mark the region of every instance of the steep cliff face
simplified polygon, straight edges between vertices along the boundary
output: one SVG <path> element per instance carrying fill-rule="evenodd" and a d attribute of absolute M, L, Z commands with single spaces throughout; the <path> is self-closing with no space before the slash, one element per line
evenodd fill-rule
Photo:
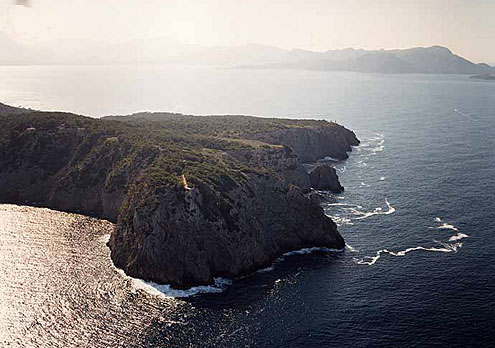
<path fill-rule="evenodd" d="M 318 246 L 339 249 L 344 248 L 344 241 L 331 219 L 325 216 L 316 199 L 306 195 L 311 186 L 310 177 L 302 165 L 301 156 L 306 161 L 325 156 L 344 157 L 351 145 L 359 143 L 353 133 L 340 126 L 322 121 L 275 120 L 246 117 L 198 117 L 169 115 L 166 121 L 159 118 L 157 122 L 141 121 L 137 123 L 91 119 L 71 114 L 30 112 L 0 116 L 0 202 L 37 204 L 65 211 L 84 213 L 118 222 L 109 242 L 112 260 L 129 275 L 181 287 L 212 283 L 214 277 L 238 277 L 265 266 L 287 251 Z"/>
<path fill-rule="evenodd" d="M 272 177 L 284 181 L 286 185 L 295 185 L 305 191 L 311 188 L 310 178 L 307 171 L 303 166 L 298 156 L 290 147 L 283 145 L 277 146 L 269 146 L 254 150 L 229 151 L 230 155 L 242 162 L 254 167 L 263 167 L 269 169 Z"/>
<path fill-rule="evenodd" d="M 212 283 L 215 277 L 238 277 L 267 266 L 276 258 L 289 251 L 309 247 L 344 248 L 345 243 L 332 220 L 325 216 L 315 196 L 308 197 L 304 194 L 312 187 L 322 190 L 343 191 L 334 168 L 329 166 L 317 166 L 318 180 L 305 169 L 295 151 L 285 145 L 278 145 L 230 151 L 224 155 L 230 156 L 250 167 L 257 168 L 261 167 L 267 170 L 266 174 L 242 173 L 242 178 L 224 176 L 218 185 L 213 186 L 204 182 L 188 182 L 188 188 L 177 186 L 146 193 L 139 192 L 125 203 L 125 210 L 109 243 L 115 264 L 126 271 L 129 275 L 186 288 L 195 285 Z"/>
<path fill-rule="evenodd" d="M 353 132 L 339 125 L 329 124 L 327 126 L 319 127 L 308 127 L 281 129 L 269 132 L 252 135 L 252 138 L 272 144 L 283 144 L 292 148 L 303 163 L 315 162 L 325 157 L 330 157 L 341 160 L 348 158 L 347 152 L 352 151 L 352 146 L 359 146 L 359 141 Z"/>
<path fill-rule="evenodd" d="M 317 203 L 305 197 L 300 189 L 294 186 L 290 187 L 270 176 L 249 174 L 243 183 L 232 181 L 219 189 L 202 184 L 187 191 L 182 187 L 164 188 L 155 193 L 151 201 L 130 200 L 109 243 L 116 266 L 125 269 L 128 274 L 162 283 L 170 283 L 180 287 L 211 283 L 214 277 L 237 277 L 267 266 L 276 258 L 288 251 L 317 246 L 339 249 L 344 248 L 344 240 L 337 231 L 336 225 L 323 212 Z"/>

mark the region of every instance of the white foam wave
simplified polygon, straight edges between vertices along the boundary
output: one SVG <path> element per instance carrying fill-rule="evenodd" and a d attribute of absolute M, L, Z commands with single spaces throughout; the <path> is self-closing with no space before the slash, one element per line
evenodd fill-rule
<path fill-rule="evenodd" d="M 314 247 L 310 248 L 305 248 L 293 251 L 288 252 L 284 254 L 280 257 L 273 261 L 272 265 L 270 266 L 257 271 L 254 273 L 264 273 L 269 272 L 275 269 L 275 265 L 282 261 L 286 256 L 301 255 L 306 255 L 316 251 L 325 252 L 341 252 L 346 248 L 342 249 L 335 249 L 323 247 Z M 240 277 L 243 278 L 250 276 L 251 275 Z"/>
<path fill-rule="evenodd" d="M 441 218 L 437 217 L 435 219 L 435 222 L 440 223 L 442 223 L 442 225 L 435 227 L 438 229 L 446 229 L 456 231 L 456 232 L 460 230 L 455 226 L 451 224 L 444 222 Z"/>
<path fill-rule="evenodd" d="M 349 218 L 336 215 L 330 215 L 329 217 L 336 223 L 338 227 L 342 226 L 343 225 L 355 225 L 351 222 L 353 221 Z"/>
<path fill-rule="evenodd" d="M 464 117 L 464 118 L 471 119 L 472 119 L 472 117 L 462 112 L 457 109 L 452 110 L 457 114 Z"/>
<path fill-rule="evenodd" d="M 314 247 L 310 248 L 305 248 L 298 250 L 288 252 L 282 255 L 285 256 L 302 255 L 309 254 L 313 252 L 321 251 L 324 252 L 341 252 L 345 249 L 337 249 L 322 247 Z"/>
<path fill-rule="evenodd" d="M 379 178 L 379 181 L 383 181 L 386 180 L 386 177 L 383 176 Z"/>
<path fill-rule="evenodd" d="M 461 240 L 461 239 L 469 237 L 467 234 L 459 233 L 458 233 L 455 235 L 450 237 L 449 240 L 451 242 Z"/>
<path fill-rule="evenodd" d="M 443 247 L 426 247 L 420 246 L 408 248 L 397 252 L 390 251 L 387 249 L 382 249 L 376 252 L 376 256 L 368 256 L 362 259 L 354 258 L 355 262 L 360 265 L 372 265 L 376 263 L 384 253 L 396 257 L 400 257 L 404 256 L 408 253 L 420 250 L 430 252 L 440 252 L 449 253 L 456 252 L 461 246 L 462 248 L 462 243 L 456 243 L 452 244 L 440 243 Z"/>
<path fill-rule="evenodd" d="M 452 225 L 447 223 L 444 223 L 440 226 L 436 228 L 441 229 L 449 229 L 454 231 L 458 231 L 458 228 Z"/>
<path fill-rule="evenodd" d="M 329 156 L 327 156 L 322 159 L 316 161 L 318 162 L 323 162 L 327 161 L 340 162 L 340 160 Z"/>
<path fill-rule="evenodd" d="M 353 247 L 350 245 L 346 243 L 345 246 L 350 252 L 356 252 L 357 250 Z"/>
<path fill-rule="evenodd" d="M 176 298 L 180 298 L 187 297 L 201 293 L 220 293 L 224 291 L 233 282 L 229 279 L 220 277 L 214 279 L 214 285 L 198 286 L 183 290 L 172 288 L 169 284 L 164 285 L 158 284 L 151 282 L 144 282 L 149 286 L 154 288 L 168 297 Z"/>
<path fill-rule="evenodd" d="M 363 212 L 359 210 L 352 208 L 351 207 L 351 212 L 356 215 L 358 215 L 357 219 L 355 220 L 359 220 L 367 218 L 376 215 L 388 215 L 393 214 L 396 210 L 389 202 L 386 198 L 385 203 L 387 207 L 387 210 L 383 210 L 383 208 L 379 207 L 374 209 L 376 210 L 369 212 Z"/>
<path fill-rule="evenodd" d="M 363 141 L 357 149 L 357 153 L 360 154 L 367 156 L 371 156 L 375 155 L 380 152 L 382 152 L 385 148 L 385 138 L 383 133 L 377 133 L 372 137 Z M 359 161 L 358 163 L 358 167 L 360 165 Z"/>
<path fill-rule="evenodd" d="M 356 263 L 362 265 L 372 265 L 376 263 L 384 253 L 393 256 L 404 256 L 408 253 L 414 251 L 418 251 L 420 250 L 430 252 L 444 252 L 446 253 L 457 252 L 459 248 L 461 248 L 463 244 L 457 241 L 466 238 L 470 237 L 466 234 L 458 232 L 458 228 L 450 224 L 446 223 L 440 218 L 436 216 L 435 221 L 443 224 L 436 229 L 445 229 L 452 230 L 459 233 L 451 236 L 448 240 L 451 244 L 441 242 L 434 240 L 434 242 L 438 243 L 442 247 L 428 247 L 418 246 L 395 252 L 384 249 L 377 251 L 375 256 L 368 256 L 362 259 L 353 258 Z"/>
<path fill-rule="evenodd" d="M 370 150 L 374 153 L 371 154 L 377 154 L 375 153 L 382 152 L 385 148 L 385 146 L 384 145 L 380 145 L 378 146 L 373 148 Z"/>
<path fill-rule="evenodd" d="M 159 284 L 152 282 L 148 282 L 141 279 L 128 276 L 122 269 L 115 268 L 118 273 L 129 282 L 134 289 L 144 291 L 151 295 L 166 298 L 183 298 L 202 293 L 219 293 L 224 291 L 232 282 L 231 280 L 224 278 L 215 278 L 213 285 L 198 286 L 187 289 L 174 289 L 168 284 Z"/>
<path fill-rule="evenodd" d="M 264 273 L 269 272 L 275 269 L 275 268 L 273 265 L 259 270 L 258 269 L 257 273 Z"/>

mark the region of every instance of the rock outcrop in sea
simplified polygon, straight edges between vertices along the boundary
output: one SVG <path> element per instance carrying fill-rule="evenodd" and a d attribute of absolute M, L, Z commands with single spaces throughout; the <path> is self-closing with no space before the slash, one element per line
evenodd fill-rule
<path fill-rule="evenodd" d="M 335 193 L 339 193 L 344 191 L 344 187 L 340 183 L 335 168 L 327 164 L 322 164 L 316 166 L 310 173 L 309 175 L 311 187 L 318 190 L 328 190 Z"/>
<path fill-rule="evenodd" d="M 316 199 L 307 194 L 313 187 L 334 190 L 338 181 L 332 168 L 323 167 L 319 180 L 312 179 L 301 163 L 327 156 L 343 159 L 359 141 L 352 132 L 334 123 L 323 121 L 270 119 L 240 116 L 218 116 L 200 117 L 172 114 L 139 114 L 127 117 L 111 117 L 98 120 L 66 113 L 28 112 L 0 113 L 0 202 L 40 205 L 64 211 L 84 213 L 117 222 L 109 242 L 112 260 L 129 275 L 181 288 L 212 283 L 215 277 L 238 277 L 264 267 L 286 252 L 311 247 L 344 248 L 344 241 L 332 220 L 324 214 Z"/>

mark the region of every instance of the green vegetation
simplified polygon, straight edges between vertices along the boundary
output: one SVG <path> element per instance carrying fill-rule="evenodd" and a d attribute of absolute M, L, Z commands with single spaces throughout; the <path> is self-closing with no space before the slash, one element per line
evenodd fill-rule
<path fill-rule="evenodd" d="M 167 113 L 138 113 L 128 116 L 111 116 L 103 118 L 109 120 L 116 120 L 135 125 L 151 124 L 154 129 L 158 128 L 169 131 L 186 135 L 228 138 L 245 138 L 250 135 L 275 131 L 280 129 L 314 127 L 330 127 L 336 124 L 323 120 L 307 120 L 270 118 L 247 116 L 230 115 L 218 116 L 197 116 Z"/>
<path fill-rule="evenodd" d="M 55 186 L 49 195 L 53 197 L 53 191 L 76 192 L 88 192 L 92 189 L 102 187 L 109 193 L 125 190 L 127 196 L 135 194 L 146 200 L 164 187 L 183 185 L 182 175 L 186 177 L 189 187 L 200 185 L 211 187 L 212 191 L 222 192 L 216 189 L 241 185 L 247 178 L 246 173 L 267 173 L 270 169 L 254 166 L 235 154 L 281 147 L 250 139 L 251 135 L 296 127 L 331 127 L 335 124 L 324 121 L 275 119 L 240 116 L 192 116 L 162 113 L 153 114 L 147 113 L 121 117 L 107 117 L 99 120 L 67 113 L 53 112 L 40 112 L 3 107 L 0 111 L 0 176 L 8 177 L 12 187 L 19 186 L 18 191 L 23 193 L 29 186 L 34 188 L 49 182 Z M 24 199 L 32 199 L 26 193 Z"/>

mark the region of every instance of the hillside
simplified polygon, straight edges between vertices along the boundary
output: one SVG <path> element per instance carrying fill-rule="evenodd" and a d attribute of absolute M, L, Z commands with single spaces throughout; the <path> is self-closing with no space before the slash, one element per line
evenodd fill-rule
<path fill-rule="evenodd" d="M 301 164 L 301 159 L 310 160 L 316 155 L 346 158 L 349 150 L 359 142 L 352 132 L 339 125 L 323 121 L 286 120 L 240 116 L 215 116 L 201 117 L 163 113 L 94 119 L 67 113 L 7 110 L 0 113 L 0 202 L 40 205 L 71 212 L 78 212 L 107 219 L 118 223 L 110 241 L 113 262 L 130 275 L 180 287 L 211 283 L 215 277 L 224 276 L 233 277 L 245 274 L 269 264 L 273 259 L 290 250 L 318 246 L 343 249 L 344 242 L 330 218 L 326 217 L 316 201 L 308 193 L 311 185 L 309 175 Z M 335 181 L 334 172 L 329 171 L 327 179 Z"/>

